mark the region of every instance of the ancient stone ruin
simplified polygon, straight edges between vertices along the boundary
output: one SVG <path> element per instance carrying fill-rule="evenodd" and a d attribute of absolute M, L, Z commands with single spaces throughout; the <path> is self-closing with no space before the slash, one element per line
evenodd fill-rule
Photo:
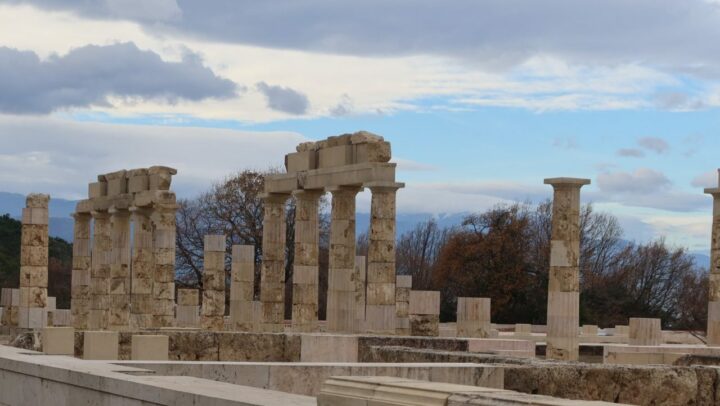
<path fill-rule="evenodd" d="M 720 187 L 705 190 L 714 200 L 707 343 L 687 332 L 661 330 L 660 319 L 630 318 L 627 325 L 603 327 L 579 324 L 580 189 L 591 181 L 577 178 L 549 178 L 544 181 L 554 189 L 546 325 L 492 323 L 492 299 L 477 297 L 442 298 L 440 292 L 414 289 L 412 276 L 395 274 L 396 194 L 404 185 L 396 180 L 389 141 L 365 131 L 302 144 L 285 156 L 286 172 L 269 175 L 265 179 L 262 247 L 229 244 L 225 235 L 204 235 L 202 289 L 175 287 L 176 195 L 169 189 L 176 170 L 163 166 L 117 171 L 98 176 L 89 186 L 88 198 L 78 202 L 75 214 L 70 309 L 56 309 L 54 297 L 48 297 L 48 195 L 29 194 L 22 216 L 20 284 L 0 291 L 0 405 L 60 404 L 377 405 L 581 405 L 585 404 L 720 405 L 720 201 Z M 321 198 L 329 192 L 331 198 L 327 320 L 319 320 L 319 214 Z M 356 195 L 366 188 L 371 192 L 368 258 L 356 255 Z M 291 199 L 296 203 L 291 302 L 285 294 L 286 240 L 286 207 Z M 456 305 L 456 322 L 446 322 L 440 315 L 440 300 Z M 256 256 L 261 256 L 260 281 L 255 280 Z M 291 304 L 291 317 L 285 321 L 285 304 Z M 259 301 L 254 291 L 259 282 Z"/>

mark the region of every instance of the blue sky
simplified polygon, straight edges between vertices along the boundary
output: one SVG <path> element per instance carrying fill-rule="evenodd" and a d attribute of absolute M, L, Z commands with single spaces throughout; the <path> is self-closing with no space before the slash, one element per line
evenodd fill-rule
<path fill-rule="evenodd" d="M 591 178 L 594 184 L 583 189 L 584 200 L 618 216 L 630 239 L 665 238 L 699 252 L 709 248 L 711 198 L 702 194 L 702 188 L 717 185 L 720 144 L 720 40 L 720 3 L 714 0 L 562 1 L 497 0 L 438 2 L 423 0 L 366 1 L 361 3 L 209 0 L 105 0 L 101 1 L 11 0 L 0 5 L 0 178 L 0 190 L 19 193 L 48 192 L 60 198 L 82 198 L 96 173 L 163 163 L 180 169 L 174 187 L 181 197 L 191 197 L 236 169 L 281 166 L 283 155 L 300 142 L 363 129 L 376 133 L 391 141 L 400 179 L 408 184 L 397 201 L 401 213 L 463 213 L 517 200 L 539 201 L 551 197 L 551 189 L 541 183 L 544 177 L 566 176 Z M 360 195 L 359 209 L 367 210 L 368 195 Z"/>

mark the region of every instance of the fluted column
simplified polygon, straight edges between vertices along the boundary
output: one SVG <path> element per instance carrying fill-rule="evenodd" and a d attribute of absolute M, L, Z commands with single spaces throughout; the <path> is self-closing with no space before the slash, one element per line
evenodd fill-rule
<path fill-rule="evenodd" d="M 568 360 L 578 360 L 579 304 L 579 264 L 580 242 L 580 188 L 590 183 L 589 179 L 565 178 L 545 179 L 545 184 L 552 185 L 554 191 L 552 221 L 551 251 L 549 279 L 547 319 L 547 344 L 546 355 L 547 359 Z"/>
<path fill-rule="evenodd" d="M 74 220 L 73 252 L 71 285 L 71 309 L 73 325 L 76 329 L 84 330 L 88 328 L 88 317 L 90 309 L 91 260 L 91 217 L 90 213 L 78 213 L 73 214 Z"/>
<path fill-rule="evenodd" d="M 166 203 L 156 204 L 151 215 L 153 227 L 153 250 L 154 270 L 153 293 L 153 327 L 170 327 L 174 325 L 175 291 L 174 287 L 175 273 L 176 222 L 176 212 L 175 195 L 171 192 L 165 192 Z"/>
<path fill-rule="evenodd" d="M 18 312 L 18 327 L 23 328 L 40 328 L 45 327 L 43 320 L 43 310 L 47 304 L 48 268 L 49 251 L 48 220 L 48 205 L 50 197 L 44 194 L 29 194 L 26 200 L 26 206 L 22 213 L 22 221 L 20 254 L 20 304 Z"/>
<path fill-rule="evenodd" d="M 266 332 L 282 332 L 284 328 L 284 299 L 285 277 L 285 254 L 286 238 L 285 207 L 289 194 L 268 194 L 263 196 L 264 204 L 263 235 L 263 253 L 261 273 L 261 282 L 260 295 L 262 314 L 260 326 L 260 330 Z"/>
<path fill-rule="evenodd" d="M 396 249 L 395 245 L 396 229 L 396 193 L 401 184 L 392 184 L 388 185 L 368 185 L 372 191 L 368 262 L 366 319 L 365 328 L 367 332 L 382 334 L 395 334 L 396 307 L 395 286 L 396 279 L 395 270 L 395 257 Z"/>
<path fill-rule="evenodd" d="M 711 258 L 709 280 L 709 294 L 707 330 L 707 344 L 711 346 L 720 346 L 720 169 L 718 187 L 705 189 L 705 193 L 712 195 L 713 199 L 713 213 L 711 243 Z"/>
<path fill-rule="evenodd" d="M 292 322 L 293 331 L 300 332 L 311 332 L 317 330 L 318 314 L 319 276 L 319 225 L 318 218 L 319 200 L 323 192 L 314 190 L 300 190 L 293 193 L 296 202 L 293 277 L 293 289 Z"/>
<path fill-rule="evenodd" d="M 327 307 L 327 330 L 331 332 L 357 332 L 356 287 L 355 279 L 356 241 L 356 194 L 361 191 L 361 187 L 340 187 L 329 189 L 332 195 L 329 262 Z"/>
<path fill-rule="evenodd" d="M 90 283 L 91 301 L 88 328 L 93 330 L 104 329 L 108 329 L 109 313 L 110 269 L 110 259 L 112 247 L 110 214 L 106 211 L 92 211 L 93 225 L 93 237 L 92 258 L 91 279 Z"/>
<path fill-rule="evenodd" d="M 154 301 L 153 296 L 154 274 L 153 231 L 152 223 L 150 218 L 151 210 L 133 206 L 130 210 L 133 227 L 133 246 L 131 258 L 132 263 L 130 301 L 131 305 L 130 324 L 133 329 L 146 329 L 153 327 L 153 319 Z"/>
<path fill-rule="evenodd" d="M 112 245 L 110 263 L 110 277 L 108 329 L 113 330 L 129 330 L 130 302 L 130 211 L 126 209 L 120 209 L 112 207 L 109 210 L 112 225 L 111 234 Z"/>

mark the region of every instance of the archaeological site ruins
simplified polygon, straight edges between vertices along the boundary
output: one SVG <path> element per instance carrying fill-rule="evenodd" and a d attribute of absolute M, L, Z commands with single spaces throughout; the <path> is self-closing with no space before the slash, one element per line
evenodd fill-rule
<path fill-rule="evenodd" d="M 397 179 L 389 141 L 366 131 L 301 144 L 285 156 L 285 171 L 264 177 L 262 246 L 235 245 L 223 234 L 203 235 L 201 289 L 176 286 L 176 196 L 172 189 L 174 168 L 159 166 L 109 172 L 90 180 L 87 198 L 78 202 L 75 210 L 70 309 L 57 309 L 55 298 L 48 296 L 48 224 L 50 195 L 29 194 L 23 211 L 19 286 L 1 289 L 0 310 L 0 405 L 577 405 L 626 404 L 651 405 L 720 405 L 720 187 L 704 190 L 714 201 L 712 243 L 707 329 L 705 337 L 681 331 L 662 331 L 661 320 L 633 316 L 626 325 L 606 326 L 580 325 L 580 189 L 591 180 L 567 177 L 544 179 L 553 194 L 546 325 L 493 323 L 491 298 L 475 297 L 442 298 L 440 292 L 413 288 L 413 277 L 396 273 L 396 196 L 405 185 Z M 323 198 L 330 202 L 327 295 L 320 295 L 320 214 Z M 356 230 L 356 198 L 361 191 L 370 192 L 370 230 Z M 456 302 L 456 322 L 446 322 L 440 311 L 442 299 Z M 287 207 L 294 202 L 293 249 L 288 251 Z M 367 231 L 367 256 L 357 256 L 357 237 Z M 292 280 L 285 281 L 289 254 L 293 257 Z M 318 318 L 324 305 L 326 318 Z"/>

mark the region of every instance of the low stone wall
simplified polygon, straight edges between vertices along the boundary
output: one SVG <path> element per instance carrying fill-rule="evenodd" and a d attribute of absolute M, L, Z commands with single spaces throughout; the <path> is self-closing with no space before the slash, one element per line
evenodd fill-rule
<path fill-rule="evenodd" d="M 64 356 L 48 356 L 16 348 L 0 345 L 0 404 L 9 406 L 48 405 L 70 406 L 79 405 L 122 405 L 127 406 L 182 405 L 251 406 L 274 406 L 283 405 L 306 406 L 316 405 L 315 398 L 220 382 L 188 376 L 158 376 L 148 370 L 116 365 L 103 361 L 86 361 Z"/>
<path fill-rule="evenodd" d="M 505 357 L 493 355 L 416 349 L 397 347 L 376 347 L 371 348 L 368 359 L 374 362 L 444 362 L 493 363 L 502 365 L 505 370 L 505 389 L 534 394 L 539 394 L 569 399 L 596 400 L 644 405 L 713 405 L 720 404 L 720 368 L 707 366 L 682 367 L 678 366 L 647 366 L 603 365 L 572 362 L 556 362 Z"/>
<path fill-rule="evenodd" d="M 160 375 L 177 375 L 190 376 L 302 395 L 315 396 L 319 393 L 322 384 L 332 376 L 385 376 L 435 382 L 450 383 L 502 389 L 504 385 L 503 380 L 503 368 L 496 365 L 472 365 L 465 363 L 421 363 L 417 364 L 367 363 L 285 363 L 223 362 L 216 363 L 198 362 L 146 362 L 118 361 L 117 365 L 129 366 L 151 370 Z"/>

